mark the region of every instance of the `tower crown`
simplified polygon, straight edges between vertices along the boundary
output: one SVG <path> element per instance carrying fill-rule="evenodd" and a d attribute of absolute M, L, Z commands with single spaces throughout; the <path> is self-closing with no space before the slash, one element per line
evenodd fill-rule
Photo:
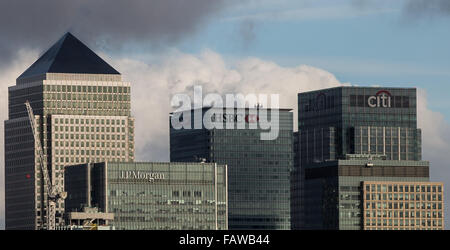
<path fill-rule="evenodd" d="M 84 74 L 105 74 L 120 75 L 120 73 L 111 66 L 78 39 L 69 32 L 63 36 L 53 45 L 35 62 L 24 72 L 16 79 L 18 80 L 48 73 L 61 73 Z"/>

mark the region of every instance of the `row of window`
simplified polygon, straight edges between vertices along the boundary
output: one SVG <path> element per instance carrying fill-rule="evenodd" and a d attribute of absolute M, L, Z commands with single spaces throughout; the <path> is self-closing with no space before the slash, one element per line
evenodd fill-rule
<path fill-rule="evenodd" d="M 400 220 L 392 219 L 370 219 L 372 220 L 367 220 L 365 224 L 366 226 L 379 227 L 393 227 L 391 226 L 398 227 L 440 227 L 443 225 L 442 220 L 433 220 L 429 219 L 425 220 L 413 219 Z"/>
<path fill-rule="evenodd" d="M 70 118 L 55 118 L 54 121 L 55 124 L 74 124 L 79 125 L 77 124 L 85 125 L 83 124 L 90 125 L 88 124 L 95 125 L 111 125 L 125 125 L 126 120 L 120 119 L 88 119 Z"/>
<path fill-rule="evenodd" d="M 103 132 L 112 133 L 124 133 L 125 131 L 125 127 L 71 127 L 55 126 L 54 128 L 55 132 L 60 132 L 58 131 L 65 132 L 85 132 L 98 133 L 100 132 L 105 133 Z M 129 129 L 132 130 L 132 128 Z"/>
<path fill-rule="evenodd" d="M 442 208 L 442 203 L 440 202 L 369 202 L 365 203 L 365 209 L 436 209 L 441 210 Z"/>
<path fill-rule="evenodd" d="M 100 141 L 95 142 L 91 141 L 92 142 L 86 141 L 87 142 L 81 141 L 54 141 L 54 146 L 57 147 L 103 147 L 107 146 L 106 142 L 98 142 Z M 111 146 L 114 143 L 116 143 L 113 145 L 117 145 L 117 143 L 121 143 L 119 142 L 111 142 Z M 130 142 L 129 147 L 129 148 L 133 148 L 133 144 L 131 143 Z M 122 147 L 126 147 L 125 146 L 123 141 L 122 143 L 118 145 L 122 145 Z M 109 136 L 107 135 L 105 140 L 109 140 Z M 126 140 L 125 139 L 122 135 L 122 141 Z M 113 136 L 115 135 L 112 135 L 112 140 L 115 140 Z M 120 140 L 118 135 L 116 140 Z M 133 139 L 129 137 L 130 141 Z M 82 140 L 85 138 L 81 138 Z M 46 153 L 46 149 L 45 152 L 43 153 Z M 97 140 L 99 140 L 98 137 Z"/>
<path fill-rule="evenodd" d="M 77 150 L 71 150 L 71 152 L 78 152 L 76 155 L 80 155 L 78 153 L 80 153 L 83 155 L 90 156 L 88 155 L 97 156 L 111 156 L 126 156 L 126 151 L 124 150 Z M 64 157 L 60 157 L 58 156 L 60 155 L 55 153 L 55 162 L 58 162 L 58 158 L 60 158 L 60 162 L 64 162 Z M 67 162 L 68 160 L 74 157 L 66 157 Z M 64 154 L 64 152 L 62 149 L 59 153 Z M 75 159 L 79 158 L 80 157 L 76 157 Z M 66 150 L 66 154 L 67 152 L 69 150 Z M 69 155 L 73 155 L 75 154 L 71 154 Z"/>
<path fill-rule="evenodd" d="M 69 85 L 44 85 L 44 91 L 47 92 L 71 92 L 92 93 L 130 93 L 130 87 L 116 86 L 91 86 Z"/>
<path fill-rule="evenodd" d="M 386 136 L 398 137 L 399 133 L 399 131 L 398 133 L 399 127 L 375 127 L 371 126 L 370 129 L 370 134 L 372 137 L 375 136 L 382 137 L 383 135 L 383 130 Z M 410 135 L 414 134 L 418 130 L 414 128 L 412 128 L 400 127 L 400 136 L 403 138 L 407 136 L 407 134 Z M 369 131 L 369 127 L 356 127 L 355 130 L 355 135 L 357 136 L 361 135 L 367 137 Z"/>
<path fill-rule="evenodd" d="M 47 110 L 56 109 L 88 109 L 93 110 L 91 109 L 103 110 L 114 109 L 127 110 L 131 108 L 131 104 L 129 102 L 123 103 L 125 102 L 79 102 L 59 101 L 52 101 L 48 102 L 44 102 L 44 106 Z"/>
<path fill-rule="evenodd" d="M 397 193 L 388 193 L 390 194 L 382 193 L 384 194 L 377 193 L 373 193 L 371 194 L 366 194 L 365 199 L 369 201 L 372 200 L 390 200 L 390 201 L 394 200 L 394 201 L 398 200 L 402 201 L 403 200 L 432 201 L 442 201 L 442 195 L 440 194 L 426 194 L 428 195 L 423 194 Z"/>
<path fill-rule="evenodd" d="M 366 192 L 423 192 L 421 193 L 428 192 L 442 192 L 442 186 L 440 185 L 411 185 L 407 184 L 403 185 L 397 184 L 390 185 L 382 184 L 369 184 L 371 185 L 366 185 L 365 188 Z"/>
<path fill-rule="evenodd" d="M 67 93 L 44 93 L 43 96 L 45 101 L 50 100 L 55 100 L 62 101 L 60 100 L 75 101 L 130 101 L 130 95 L 126 94 L 87 94 L 83 93 L 77 94 L 79 93 L 73 94 Z"/>
<path fill-rule="evenodd" d="M 432 211 L 434 212 L 426 211 L 428 212 L 422 211 L 423 212 L 418 211 L 414 212 L 415 211 L 394 211 L 379 210 L 375 211 L 366 211 L 365 216 L 367 218 L 373 217 L 386 218 L 416 218 L 414 217 L 421 218 L 443 218 L 443 214 L 442 211 Z"/>

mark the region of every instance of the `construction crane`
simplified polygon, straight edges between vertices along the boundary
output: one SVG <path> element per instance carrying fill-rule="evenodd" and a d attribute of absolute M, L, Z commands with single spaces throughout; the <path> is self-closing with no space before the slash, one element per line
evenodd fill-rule
<path fill-rule="evenodd" d="M 27 110 L 30 123 L 35 142 L 36 148 L 38 153 L 39 163 L 42 174 L 44 180 L 44 184 L 47 189 L 47 202 L 46 206 L 47 210 L 47 220 L 46 222 L 47 226 L 46 230 L 56 230 L 56 203 L 62 201 L 67 197 L 67 193 L 63 191 L 58 189 L 57 187 L 52 185 L 49 175 L 47 167 L 44 163 L 44 157 L 42 148 L 39 137 L 36 131 L 36 122 L 34 114 L 30 104 L 28 100 L 25 103 Z"/>

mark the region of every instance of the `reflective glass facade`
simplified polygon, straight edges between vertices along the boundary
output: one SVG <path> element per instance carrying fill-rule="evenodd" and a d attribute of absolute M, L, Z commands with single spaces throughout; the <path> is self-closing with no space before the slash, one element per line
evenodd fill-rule
<path fill-rule="evenodd" d="M 341 87 L 298 94 L 299 120 L 295 143 L 295 168 L 291 175 L 292 195 L 292 229 L 343 229 L 356 230 L 364 228 L 363 217 L 364 211 L 362 190 L 364 181 L 400 183 L 405 182 L 420 182 L 425 183 L 429 181 L 429 162 L 421 160 L 421 130 L 416 127 L 416 89 L 410 88 Z"/>
<path fill-rule="evenodd" d="M 86 164 L 66 167 L 65 181 L 65 188 L 68 193 L 66 201 L 66 212 L 78 211 L 84 205 L 98 207 L 101 212 L 114 213 L 114 219 L 110 224 L 119 230 L 222 230 L 227 229 L 227 166 L 210 163 L 146 163 L 142 162 L 128 163 L 118 163 L 108 162 L 104 163 Z"/>
<path fill-rule="evenodd" d="M 250 124 L 247 117 L 250 113 L 247 108 L 241 117 L 236 119 L 246 119 L 245 128 L 238 130 L 233 117 L 227 121 L 232 124 L 232 129 L 217 129 L 207 129 L 203 127 L 199 129 L 175 129 L 171 126 L 170 135 L 170 157 L 172 162 L 183 161 L 199 161 L 202 157 L 208 162 L 215 162 L 228 165 L 229 189 L 229 229 L 290 229 L 290 201 L 289 174 L 293 164 L 292 113 L 288 110 L 279 110 L 279 134 L 275 140 L 261 140 L 260 134 L 267 130 L 257 129 L 250 129 Z M 266 114 L 258 112 L 259 120 L 270 119 L 270 110 Z M 200 113 L 202 117 L 210 108 L 204 108 Z M 194 111 L 192 111 L 192 117 L 194 117 Z"/>
<path fill-rule="evenodd" d="M 345 159 L 347 154 L 384 154 L 388 160 L 421 160 L 421 130 L 417 128 L 416 107 L 416 88 L 385 88 L 363 87 L 339 87 L 329 89 L 300 93 L 298 97 L 298 126 L 300 142 L 300 159 L 302 163 L 309 163 L 328 160 Z"/>

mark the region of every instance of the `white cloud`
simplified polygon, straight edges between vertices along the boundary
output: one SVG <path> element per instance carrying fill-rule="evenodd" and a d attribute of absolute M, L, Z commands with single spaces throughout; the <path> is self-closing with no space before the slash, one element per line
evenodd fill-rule
<path fill-rule="evenodd" d="M 280 108 L 293 108 L 294 120 L 296 120 L 297 93 L 304 91 L 336 86 L 342 84 L 330 73 L 323 70 L 305 65 L 289 68 L 280 66 L 272 62 L 254 58 L 248 58 L 238 61 L 232 65 L 226 62 L 221 55 L 209 50 L 205 50 L 199 55 L 184 54 L 177 52 L 173 53 L 157 64 L 148 64 L 141 61 L 126 59 L 116 59 L 112 63 L 132 85 L 132 106 L 133 114 L 136 118 L 136 154 L 138 160 L 169 160 L 169 112 L 174 111 L 169 107 L 171 95 L 178 93 L 192 94 L 192 85 L 199 84 L 203 86 L 203 95 L 209 92 L 224 94 L 228 93 L 257 94 L 280 94 Z"/>
<path fill-rule="evenodd" d="M 450 192 L 450 173 L 449 168 L 448 155 L 450 152 L 450 125 L 441 113 L 430 110 L 427 104 L 427 94 L 425 90 L 419 88 L 418 93 L 418 105 L 417 109 L 418 117 L 418 127 L 422 129 L 422 144 L 423 160 L 430 161 L 430 173 L 431 181 L 435 181 L 444 182 L 444 192 L 445 210 L 444 214 L 448 215 L 450 211 L 447 200 L 445 202 L 445 198 Z M 446 226 L 447 230 L 450 225 L 450 217 L 445 215 Z"/>

